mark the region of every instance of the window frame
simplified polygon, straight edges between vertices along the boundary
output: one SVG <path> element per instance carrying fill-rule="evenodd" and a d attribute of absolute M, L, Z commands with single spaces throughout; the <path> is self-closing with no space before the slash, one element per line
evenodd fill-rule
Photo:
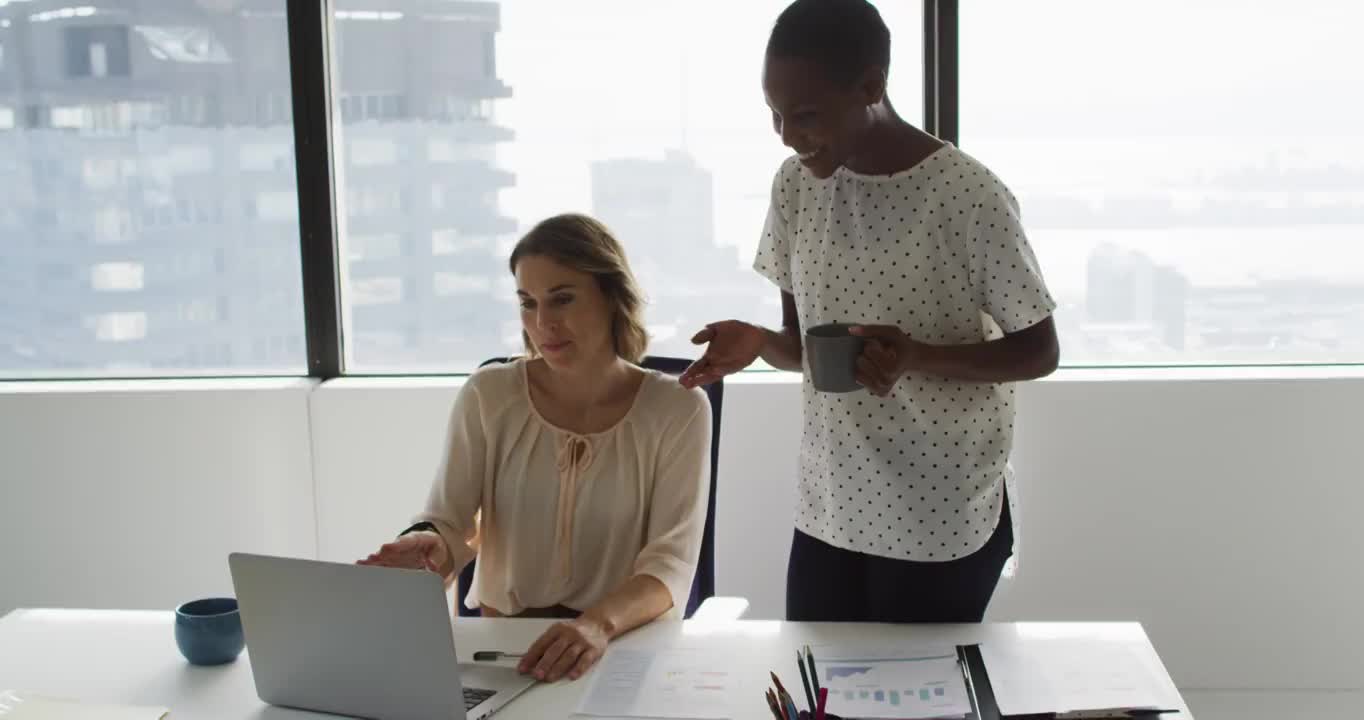
<path fill-rule="evenodd" d="M 337 218 L 336 147 L 333 125 L 366 100 L 356 97 L 334 97 L 334 73 L 332 49 L 335 9 L 333 0 L 288 1 L 286 13 L 293 127 L 307 377 L 322 381 L 343 377 L 377 377 L 430 376 L 431 372 L 353 372 L 346 369 L 343 314 L 341 252 Z M 923 129 L 959 146 L 959 0 L 922 0 L 923 94 Z M 1068 365 L 1064 367 L 1083 370 L 1132 368 L 1319 367 L 1364 365 L 1360 363 L 1269 363 L 1224 365 L 1192 364 Z M 130 380 L 199 378 L 282 377 L 274 373 L 146 375 L 128 376 L 97 372 L 69 377 L 73 379 Z M 39 375 L 14 378 L 0 376 L 1 381 L 49 382 L 64 376 Z M 472 369 L 444 374 L 455 377 L 468 375 Z M 333 99 L 338 100 L 337 117 L 333 117 Z"/>
<path fill-rule="evenodd" d="M 343 377 L 405 377 L 432 376 L 430 372 L 354 372 L 345 367 L 339 260 L 340 252 L 336 224 L 335 152 L 331 122 L 332 57 L 330 53 L 333 9 L 331 0 L 290 1 L 288 14 L 291 74 L 294 96 L 295 155 L 298 171 L 299 214 L 303 287 L 309 376 L 323 381 Z M 922 0 L 924 116 L 923 129 L 955 144 L 958 140 L 957 49 L 958 0 Z M 440 375 L 457 377 L 472 374 L 473 368 Z"/>

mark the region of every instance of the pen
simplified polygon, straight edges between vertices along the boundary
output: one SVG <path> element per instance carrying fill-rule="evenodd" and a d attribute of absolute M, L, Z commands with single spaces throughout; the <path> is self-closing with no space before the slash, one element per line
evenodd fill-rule
<path fill-rule="evenodd" d="M 818 692 L 818 697 L 817 710 L 813 719 L 811 720 L 825 720 L 825 713 L 828 695 L 828 688 L 821 688 Z"/>
<path fill-rule="evenodd" d="M 1055 713 L 1055 717 L 1059 720 L 1096 720 L 1102 718 L 1153 718 L 1159 715 L 1182 712 L 1177 709 L 1161 709 L 1149 707 L 1133 707 L 1129 708 L 1116 708 L 1067 711 Z"/>
<path fill-rule="evenodd" d="M 504 659 L 517 658 L 522 658 L 525 654 L 517 653 L 511 653 L 496 651 L 476 651 L 473 656 L 474 662 L 493 662 Z"/>
<path fill-rule="evenodd" d="M 797 654 L 797 663 L 807 701 L 807 707 L 810 713 L 815 712 L 815 699 L 809 679 L 805 663 L 800 651 L 798 649 Z"/>

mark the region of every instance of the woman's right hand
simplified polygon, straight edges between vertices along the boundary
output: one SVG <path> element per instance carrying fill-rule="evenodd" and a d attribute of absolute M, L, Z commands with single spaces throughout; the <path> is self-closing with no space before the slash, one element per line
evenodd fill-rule
<path fill-rule="evenodd" d="M 688 367 L 681 375 L 680 381 L 683 386 L 690 388 L 715 382 L 725 376 L 743 370 L 758 359 L 767 341 L 767 331 L 760 327 L 737 320 L 727 320 L 709 324 L 691 339 L 694 344 L 708 344 L 704 355 Z"/>
<path fill-rule="evenodd" d="M 449 560 L 449 552 L 443 539 L 436 532 L 420 531 L 404 535 L 391 542 L 385 544 L 376 552 L 356 563 L 361 565 L 427 570 L 443 576 Z"/>

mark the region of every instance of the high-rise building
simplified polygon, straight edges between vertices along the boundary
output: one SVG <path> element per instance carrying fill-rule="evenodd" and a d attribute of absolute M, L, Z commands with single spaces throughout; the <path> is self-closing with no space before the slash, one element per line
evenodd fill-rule
<path fill-rule="evenodd" d="M 1185 349 L 1187 326 L 1186 314 L 1190 288 L 1188 280 L 1173 268 L 1155 263 L 1143 253 L 1104 245 L 1095 249 L 1088 259 L 1086 316 L 1090 322 L 1112 326 L 1125 325 L 1150 329 L 1167 350 L 1181 350 Z"/>
<path fill-rule="evenodd" d="M 757 275 L 740 267 L 734 248 L 719 247 L 715 238 L 713 175 L 683 151 L 667 151 L 661 159 L 626 158 L 593 162 L 591 169 L 593 213 L 617 234 L 649 299 L 647 319 L 654 336 L 677 351 L 685 346 L 685 339 L 709 322 L 733 316 L 737 309 L 752 304 L 755 285 L 764 290 Z"/>
<path fill-rule="evenodd" d="M 284 0 L 108 0 L 80 7 L 44 0 L 0 6 L 0 254 L 0 371 L 47 372 L 303 368 L 304 344 L 288 41 Z M 499 5 L 489 2 L 347 0 L 337 3 L 333 37 L 337 202 L 349 312 L 346 338 L 356 363 L 378 365 L 444 357 L 467 336 L 489 337 L 490 270 L 500 265 L 496 242 L 516 225 L 499 212 L 498 191 L 514 183 L 513 175 L 497 168 L 495 148 L 512 134 L 494 123 L 491 104 L 511 92 L 496 76 L 495 37 L 500 28 Z"/>

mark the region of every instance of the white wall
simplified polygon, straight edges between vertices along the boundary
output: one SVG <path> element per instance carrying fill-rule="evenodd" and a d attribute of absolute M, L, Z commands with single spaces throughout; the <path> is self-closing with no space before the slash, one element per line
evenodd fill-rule
<path fill-rule="evenodd" d="M 1364 496 L 1359 447 L 1364 444 L 1364 380 L 1201 380 L 1097 381 L 1078 378 L 1023 385 L 1014 465 L 1019 475 L 1024 528 L 1018 577 L 1003 582 L 988 617 L 999 620 L 1141 620 L 1180 686 L 1214 688 L 1344 688 L 1364 685 L 1364 592 L 1364 528 L 1357 520 Z M 800 427 L 800 400 L 788 385 L 766 384 L 735 388 L 725 410 L 717 526 L 724 555 L 718 566 L 720 591 L 749 597 L 757 614 L 772 616 L 782 613 L 785 559 L 791 533 L 788 509 L 794 504 L 795 441 Z"/>
<path fill-rule="evenodd" d="M 345 561 L 357 559 L 371 552 L 410 524 L 413 515 L 423 507 L 427 492 L 436 473 L 449 415 L 461 381 L 456 379 L 415 382 L 404 379 L 357 379 L 328 383 L 314 394 L 311 411 L 317 485 L 319 557 L 326 560 Z"/>
<path fill-rule="evenodd" d="M 1358 448 L 1364 440 L 1364 378 L 1178 380 L 1170 373 L 1127 382 L 1073 372 L 1023 389 L 1016 463 L 1022 485 L 1025 543 L 1020 576 L 1004 584 L 990 613 L 993 619 L 1138 619 L 1143 621 L 1176 680 L 1184 688 L 1357 688 L 1364 681 L 1364 573 L 1358 557 L 1364 534 L 1354 517 L 1364 498 Z M 436 465 L 445 420 L 459 381 L 355 380 L 327 383 L 309 394 L 306 381 L 233 390 L 143 390 L 18 393 L 0 385 L 0 474 L 6 491 L 0 509 L 0 613 L 17 604 L 155 607 L 225 588 L 224 553 L 241 548 L 350 561 L 405 526 L 422 501 Z M 727 387 L 717 524 L 719 591 L 751 598 L 754 616 L 780 617 L 799 424 L 798 387 L 775 376 L 753 376 Z M 82 567 L 71 560 L 93 556 L 99 561 Z"/>
<path fill-rule="evenodd" d="M 1273 687 L 1315 688 L 1360 687 L 1364 682 L 1364 571 L 1359 554 L 1364 545 L 1364 481 L 1359 449 L 1364 440 L 1364 382 L 1252 381 L 1189 382 L 1050 383 L 1026 388 L 1017 464 L 1026 475 L 1024 567 L 995 614 L 1002 618 L 1083 619 L 1134 617 L 1144 622 L 1173 674 L 1185 685 L 1214 688 Z"/>
<path fill-rule="evenodd" d="M 311 555 L 316 549 L 307 407 L 312 381 L 294 380 L 175 381 L 152 384 L 80 383 L 0 384 L 0 614 L 18 606 L 168 608 L 185 599 L 232 593 L 225 555 L 235 550 Z"/>

